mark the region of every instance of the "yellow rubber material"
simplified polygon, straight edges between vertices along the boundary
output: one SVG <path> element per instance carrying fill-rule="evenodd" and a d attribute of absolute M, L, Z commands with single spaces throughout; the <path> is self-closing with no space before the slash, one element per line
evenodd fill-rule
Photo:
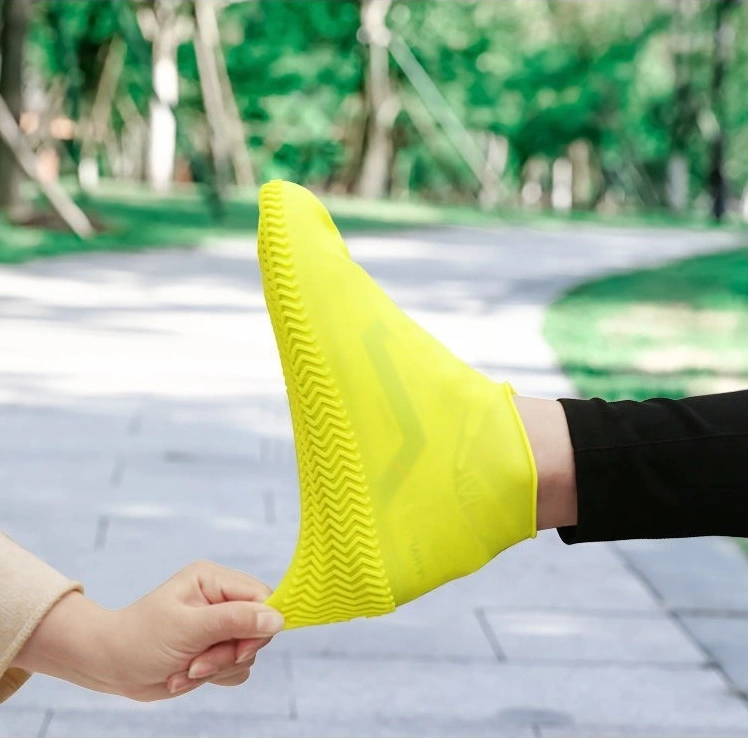
<path fill-rule="evenodd" d="M 507 384 L 496 384 L 464 364 L 404 314 L 353 260 L 325 208 L 309 191 L 291 183 L 274 181 L 261 188 L 258 251 L 265 295 L 281 359 L 292 416 L 300 484 L 301 523 L 297 547 L 289 569 L 268 603 L 285 614 L 287 628 L 383 614 L 450 580 L 473 572 L 507 547 L 535 534 L 536 472 L 530 447 Z"/>

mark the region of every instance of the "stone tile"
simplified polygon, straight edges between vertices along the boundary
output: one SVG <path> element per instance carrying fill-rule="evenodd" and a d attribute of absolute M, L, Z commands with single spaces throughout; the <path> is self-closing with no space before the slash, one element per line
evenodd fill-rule
<path fill-rule="evenodd" d="M 496 661 L 496 655 L 475 614 L 469 610 L 447 617 L 432 614 L 418 600 L 384 616 L 325 626 L 292 630 L 280 636 L 277 642 L 294 657 L 301 655 L 367 658 L 390 662 L 421 660 L 444 661 L 448 660 L 461 661 L 473 660 Z"/>
<path fill-rule="evenodd" d="M 41 507 L 73 513 L 96 509 L 105 505 L 111 489 L 112 479 L 117 463 L 117 455 L 113 452 L 96 455 L 84 452 L 64 452 L 44 453 L 32 451 L 23 453 L 0 451 L 0 506 L 4 514 L 23 514 L 31 511 L 37 516 Z"/>
<path fill-rule="evenodd" d="M 46 711 L 40 708 L 36 709 L 20 709 L 16 708 L 11 704 L 0 705 L 0 737 L 37 737 L 45 722 L 45 717 Z"/>
<path fill-rule="evenodd" d="M 745 694 L 747 693 L 747 672 L 748 668 L 747 659 L 748 648 L 747 643 L 747 623 L 746 618 L 723 618 L 715 616 L 681 616 L 680 620 L 689 633 L 693 636 L 719 665 L 736 687 Z"/>
<path fill-rule="evenodd" d="M 747 612 L 747 570 L 746 559 L 731 540 L 714 537 L 697 538 L 672 540 L 641 540 L 616 543 L 617 547 L 665 602 L 667 606 L 675 610 L 722 610 Z"/>
<path fill-rule="evenodd" d="M 534 737 L 530 726 L 503 724 L 497 721 L 473 721 L 469 718 L 456 722 L 443 723 L 426 720 L 416 721 L 387 719 L 339 721 L 334 717 L 324 720 L 307 721 L 299 720 L 273 720 L 250 713 L 230 715 L 207 712 L 176 711 L 146 716 L 139 713 L 120 711 L 116 712 L 90 711 L 56 711 L 46 737 L 222 737 L 260 736 L 265 737 L 514 737 Z"/>
<path fill-rule="evenodd" d="M 134 445 L 135 450 L 165 450 L 198 456 L 232 456 L 241 460 L 249 460 L 272 467 L 294 463 L 294 453 L 290 414 L 282 382 L 276 392 L 263 395 L 246 395 L 225 399 L 214 398 L 211 402 L 197 403 L 191 398 L 180 402 L 159 400 L 149 402 L 144 408 Z M 195 383 L 202 378 L 194 378 Z"/>
<path fill-rule="evenodd" d="M 28 453 L 41 454 L 67 452 L 85 452 L 92 454 L 118 451 L 127 441 L 132 408 L 129 404 L 118 409 L 93 407 L 82 404 L 76 410 L 39 406 L 34 407 L 0 404 L 0 422 L 2 429 L 0 436 L 0 450 L 4 453 Z"/>
<path fill-rule="evenodd" d="M 590 611 L 639 611 L 658 613 L 659 606 L 647 588 L 624 565 L 606 544 L 593 544 L 567 546 L 562 543 L 555 532 L 543 532 L 534 540 L 528 540 L 503 552 L 478 572 L 448 584 L 424 597 L 435 612 L 449 613 L 457 607 L 488 608 L 537 610 L 545 608 Z"/>
<path fill-rule="evenodd" d="M 613 726 L 609 725 L 557 727 L 540 725 L 538 730 L 541 737 L 607 738 L 612 737 L 632 738 L 639 737 L 645 738 L 664 737 L 684 738 L 703 737 L 712 739 L 747 736 L 747 727 L 739 724 L 732 726 L 720 725 L 708 728 L 691 726 L 680 726 L 676 723 L 668 726 Z"/>
<path fill-rule="evenodd" d="M 64 710 L 55 712 L 46 735 L 48 737 L 202 737 L 237 737 L 255 734 L 256 719 L 252 714 L 229 716 L 207 711 L 198 713 L 181 710 L 173 710 L 154 715 L 132 710 L 105 711 Z"/>
<path fill-rule="evenodd" d="M 0 511 L 0 529 L 22 546 L 51 564 L 65 562 L 77 554 L 87 554 L 94 551 L 99 517 L 90 511 L 83 511 L 80 516 L 72 516 L 68 510 L 61 511 L 59 506 L 45 507 L 40 510 L 35 506 L 23 514 L 17 512 L 6 515 L 4 511 Z"/>
<path fill-rule="evenodd" d="M 129 457 L 120 482 L 112 497 L 111 512 L 127 514 L 128 510 L 151 507 L 172 515 L 222 519 L 237 518 L 263 524 L 272 523 L 275 518 L 273 492 L 279 477 L 252 464 L 230 459 L 202 457 L 171 456 Z"/>
<path fill-rule="evenodd" d="M 184 696 L 166 701 L 139 703 L 117 696 L 96 693 L 65 682 L 43 676 L 35 675 L 13 699 L 14 709 L 51 709 L 56 715 L 58 711 L 120 713 L 149 720 L 153 717 L 175 716 L 183 713 L 244 714 L 270 718 L 289 719 L 292 715 L 293 701 L 286 663 L 282 658 L 273 655 L 270 646 L 259 656 L 250 681 L 238 687 L 228 688 L 207 685 Z"/>
<path fill-rule="evenodd" d="M 685 635 L 676 622 L 665 616 L 656 615 L 643 617 L 608 614 L 595 615 L 564 612 L 508 612 L 486 611 L 486 617 L 497 640 L 508 660 L 592 662 L 641 664 L 702 664 L 706 662 L 704 655 Z"/>
<path fill-rule="evenodd" d="M 746 704 L 727 690 L 722 678 L 710 670 L 689 668 L 673 669 L 632 666 L 550 666 L 502 664 L 447 664 L 441 669 L 428 662 L 396 665 L 367 660 L 320 659 L 296 656 L 293 660 L 293 678 L 300 721 L 334 715 L 342 719 L 388 716 L 454 721 L 470 716 L 476 720 L 495 719 L 501 723 L 554 723 L 652 725 L 737 726 L 746 720 Z"/>

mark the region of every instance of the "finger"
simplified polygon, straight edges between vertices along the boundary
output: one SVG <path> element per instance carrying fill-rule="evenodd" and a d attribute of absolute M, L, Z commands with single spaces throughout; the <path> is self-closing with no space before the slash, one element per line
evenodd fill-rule
<path fill-rule="evenodd" d="M 254 663 L 257 652 L 272 640 L 268 637 L 263 638 L 247 639 L 223 642 L 215 645 L 193 659 L 188 667 L 188 675 L 194 679 L 206 678 L 236 665 Z"/>
<path fill-rule="evenodd" d="M 269 597 L 272 591 L 268 585 L 247 574 L 237 570 L 206 561 L 201 561 L 189 566 L 186 570 L 188 576 L 196 579 L 200 590 L 207 603 L 214 604 L 237 600 L 263 602 Z"/>
<path fill-rule="evenodd" d="M 163 687 L 159 686 L 159 692 L 164 692 L 163 698 L 174 697 L 193 690 L 206 682 L 204 679 L 198 679 L 196 680 L 189 678 L 188 673 L 185 671 L 173 674 L 167 680 Z"/>
<path fill-rule="evenodd" d="M 258 603 L 242 601 L 232 601 L 199 608 L 191 609 L 191 620 L 197 630 L 196 639 L 204 644 L 202 648 L 232 639 L 253 639 L 272 636 L 282 630 L 284 625 L 283 616 L 272 608 Z"/>
<path fill-rule="evenodd" d="M 253 661 L 240 665 L 236 665 L 231 669 L 225 670 L 209 678 L 208 682 L 213 683 L 227 679 L 229 679 L 241 674 L 246 674 L 250 671 L 254 664 L 254 659 Z"/>
<path fill-rule="evenodd" d="M 258 651 L 267 645 L 271 640 L 270 636 L 265 638 L 241 639 L 236 642 L 236 663 L 238 664 L 246 662 L 254 658 Z"/>
<path fill-rule="evenodd" d="M 232 668 L 236 665 L 237 655 L 237 642 L 233 641 L 228 641 L 214 645 L 198 656 L 193 659 L 188 667 L 187 674 L 192 679 L 202 679 L 207 678 L 222 671 Z"/>
<path fill-rule="evenodd" d="M 221 677 L 217 677 L 209 681 L 213 684 L 219 686 L 230 687 L 237 686 L 247 681 L 250 676 L 250 668 L 244 668 L 243 670 L 238 672 Z"/>

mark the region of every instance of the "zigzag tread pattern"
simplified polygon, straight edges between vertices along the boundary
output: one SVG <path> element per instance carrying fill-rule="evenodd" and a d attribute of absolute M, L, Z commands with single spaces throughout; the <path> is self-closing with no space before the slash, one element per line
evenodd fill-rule
<path fill-rule="evenodd" d="M 300 482 L 301 522 L 296 552 L 284 580 L 269 601 L 283 613 L 288 627 L 327 623 L 391 612 L 395 606 L 388 579 L 383 566 L 367 486 L 357 448 L 346 413 L 310 327 L 302 304 L 285 227 L 281 184 L 272 183 L 263 188 L 262 220 L 259 236 L 259 252 L 267 303 L 281 359 L 290 405 L 296 443 Z"/>

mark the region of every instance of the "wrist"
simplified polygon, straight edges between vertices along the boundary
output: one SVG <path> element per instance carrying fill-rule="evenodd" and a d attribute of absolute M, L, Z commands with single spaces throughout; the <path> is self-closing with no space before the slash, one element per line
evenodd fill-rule
<path fill-rule="evenodd" d="M 115 613 L 105 609 L 80 593 L 72 592 L 65 595 L 50 609 L 14 659 L 13 665 L 30 673 L 39 673 L 62 679 L 99 692 L 118 693 L 116 645 L 114 638 L 116 631 L 113 627 Z"/>

